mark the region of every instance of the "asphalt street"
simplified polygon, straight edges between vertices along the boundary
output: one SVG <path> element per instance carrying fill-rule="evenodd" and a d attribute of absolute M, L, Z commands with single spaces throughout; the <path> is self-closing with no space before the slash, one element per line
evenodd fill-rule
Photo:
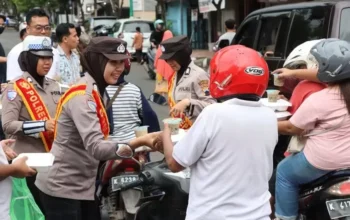
<path fill-rule="evenodd" d="M 150 79 L 149 78 L 143 66 L 133 62 L 130 74 L 125 78 L 130 82 L 140 87 L 147 98 L 154 92 L 155 85 L 155 81 Z M 4 48 L 6 53 L 7 54 L 11 49 L 13 47 L 20 42 L 19 33 L 13 29 L 9 28 L 4 31 L 4 32 L 0 37 L 0 41 Z M 158 116 L 159 122 L 162 128 L 163 126 L 162 120 L 168 117 L 169 110 L 167 106 L 162 106 L 155 104 L 151 103 L 152 108 L 154 109 Z M 152 160 L 158 160 L 162 158 L 162 154 L 158 153 L 152 153 Z"/>

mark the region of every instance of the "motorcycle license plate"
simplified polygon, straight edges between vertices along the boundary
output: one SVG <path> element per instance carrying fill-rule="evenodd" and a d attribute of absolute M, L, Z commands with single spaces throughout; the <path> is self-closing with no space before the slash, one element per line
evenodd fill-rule
<path fill-rule="evenodd" d="M 120 189 L 122 185 L 131 183 L 139 180 L 139 179 L 138 175 L 122 175 L 114 177 L 111 180 L 112 190 L 115 191 L 119 190 Z"/>
<path fill-rule="evenodd" d="M 337 219 L 342 217 L 346 217 L 350 216 L 350 198 L 346 198 L 348 199 L 342 199 L 326 201 L 326 204 L 330 218 L 333 219 Z"/>

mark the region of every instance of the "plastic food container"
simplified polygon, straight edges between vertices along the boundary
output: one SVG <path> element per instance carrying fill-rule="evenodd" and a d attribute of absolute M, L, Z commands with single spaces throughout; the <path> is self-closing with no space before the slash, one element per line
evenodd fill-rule
<path fill-rule="evenodd" d="M 181 140 L 186 134 L 187 132 L 183 129 L 179 129 L 179 130 L 178 134 L 174 135 L 171 135 L 171 137 L 173 144 L 175 144 Z"/>
<path fill-rule="evenodd" d="M 275 112 L 276 116 L 279 121 L 286 120 L 289 116 L 293 115 L 291 113 L 287 111 L 282 111 L 284 112 Z"/>
<path fill-rule="evenodd" d="M 280 92 L 279 90 L 266 90 L 268 98 L 268 101 L 272 103 L 276 103 L 278 101 L 278 97 Z"/>
<path fill-rule="evenodd" d="M 289 107 L 293 105 L 289 102 L 283 99 L 276 100 L 278 101 L 276 102 L 268 102 L 268 100 L 267 98 L 263 98 L 260 100 L 263 105 L 272 109 L 275 111 L 280 111 L 282 112 L 287 110 L 288 108 Z"/>
<path fill-rule="evenodd" d="M 171 130 L 171 134 L 173 135 L 177 135 L 179 132 L 179 127 L 182 120 L 181 118 L 168 118 L 163 120 L 164 123 L 168 124 L 168 125 Z"/>
<path fill-rule="evenodd" d="M 48 171 L 53 164 L 55 158 L 53 154 L 49 153 L 21 153 L 23 154 L 19 154 L 18 157 L 13 160 L 14 163 L 17 159 L 22 157 L 25 156 L 28 158 L 26 162 L 26 164 L 30 167 L 34 169 L 39 173 L 40 172 L 48 172 Z"/>
<path fill-rule="evenodd" d="M 134 129 L 135 135 L 136 137 L 140 137 L 148 134 L 148 127 L 150 126 L 141 126 L 139 127 L 138 127 Z"/>

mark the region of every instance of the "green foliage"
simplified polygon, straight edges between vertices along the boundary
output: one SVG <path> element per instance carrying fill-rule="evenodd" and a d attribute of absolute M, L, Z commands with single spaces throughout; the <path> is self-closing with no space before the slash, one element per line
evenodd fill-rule
<path fill-rule="evenodd" d="M 51 9 L 56 8 L 57 8 L 60 3 L 60 2 L 65 3 L 67 3 L 60 0 L 12 0 L 13 2 L 16 6 L 19 13 L 25 13 L 29 10 L 35 7 L 46 7 Z"/>

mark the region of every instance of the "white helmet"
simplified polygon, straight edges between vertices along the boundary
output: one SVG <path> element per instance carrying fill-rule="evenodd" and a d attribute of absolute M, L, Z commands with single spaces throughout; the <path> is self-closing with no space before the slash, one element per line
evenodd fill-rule
<path fill-rule="evenodd" d="M 283 67 L 286 68 L 291 68 L 295 67 L 299 65 L 306 65 L 308 70 L 309 69 L 314 69 L 318 68 L 318 63 L 315 58 L 310 52 L 313 47 L 318 43 L 325 39 L 322 39 L 318 40 L 313 40 L 305 42 L 296 47 L 289 55 L 284 63 Z"/>

